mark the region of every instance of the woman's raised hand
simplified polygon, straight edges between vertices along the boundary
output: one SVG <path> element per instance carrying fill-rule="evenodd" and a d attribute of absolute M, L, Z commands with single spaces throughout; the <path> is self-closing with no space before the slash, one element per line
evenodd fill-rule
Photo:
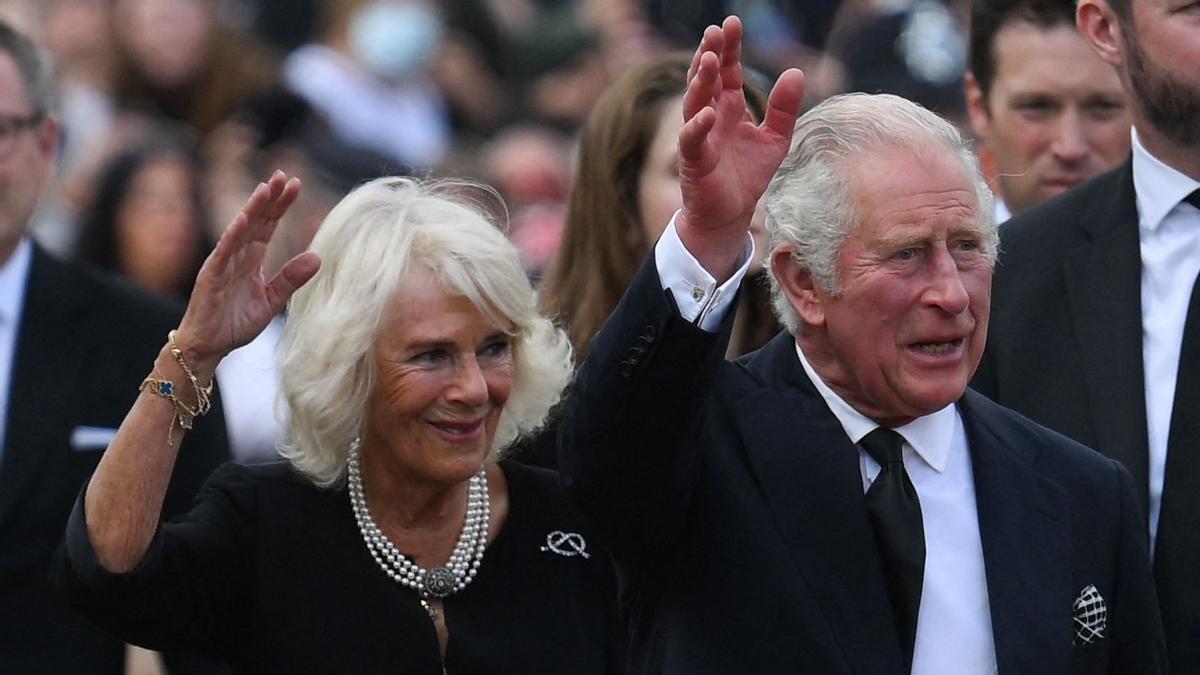
<path fill-rule="evenodd" d="M 253 340 L 284 307 L 294 291 L 314 276 L 320 265 L 320 258 L 309 250 L 289 259 L 269 281 L 264 277 L 262 268 L 268 244 L 281 218 L 295 200 L 300 190 L 300 181 L 277 170 L 266 183 L 258 185 L 226 230 L 200 270 L 186 311 L 176 335 L 176 341 L 196 371 L 211 372 L 218 361 L 231 351 Z"/>

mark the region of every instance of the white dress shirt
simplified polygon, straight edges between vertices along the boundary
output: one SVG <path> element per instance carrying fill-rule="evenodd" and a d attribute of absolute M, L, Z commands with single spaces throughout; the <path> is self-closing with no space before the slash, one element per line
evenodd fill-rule
<path fill-rule="evenodd" d="M 284 329 L 284 319 L 281 315 L 276 317 L 250 343 L 229 353 L 217 367 L 215 375 L 217 380 L 229 436 L 231 456 L 238 462 L 251 463 L 275 460 L 279 458 L 277 447 L 285 434 L 276 414 L 276 400 L 279 383 L 276 351 Z"/>
<path fill-rule="evenodd" d="M 998 672 L 996 661 L 972 469 L 964 426 L 955 405 L 951 405 L 896 429 L 905 440 L 902 459 L 920 499 L 925 536 L 926 560 L 911 674 L 930 675 L 950 673 L 989 674 Z M 754 243 L 750 240 L 744 265 L 720 287 L 683 246 L 672 221 L 655 246 L 656 264 L 663 287 L 671 291 L 682 317 L 709 331 L 716 330 L 729 307 L 748 266 Z M 850 439 L 856 443 L 880 425 L 853 409 L 819 378 L 796 345 L 799 361 Z M 881 469 L 860 447 L 859 457 L 864 494 Z"/>
<path fill-rule="evenodd" d="M 8 259 L 0 267 L 0 453 L 3 452 L 7 427 L 7 416 L 16 345 L 23 308 L 26 287 L 32 256 L 32 244 L 28 238 L 23 238 Z"/>
<path fill-rule="evenodd" d="M 994 645 L 972 467 L 964 426 L 955 405 L 951 405 L 895 429 L 903 438 L 903 463 L 920 500 L 926 549 L 923 583 L 911 674 L 933 674 L 952 673 L 986 674 L 998 672 Z M 822 381 L 797 345 L 797 354 L 803 368 L 850 439 L 856 444 L 880 425 L 858 412 Z M 881 471 L 879 465 L 860 445 L 859 456 L 864 494 Z"/>
<path fill-rule="evenodd" d="M 1161 162 L 1147 151 L 1134 129 L 1132 166 L 1139 221 L 1139 237 L 1142 266 L 1141 285 L 1145 395 L 1149 449 L 1149 519 L 1151 551 L 1155 542 L 1164 482 L 1167 445 L 1184 326 L 1190 295 L 1200 269 L 1200 211 L 1181 200 L 1200 187 L 1200 183 Z"/>
<path fill-rule="evenodd" d="M 682 243 L 675 228 L 677 212 L 655 246 L 656 265 L 663 288 L 670 290 L 682 317 L 710 332 L 716 331 L 726 313 L 731 306 L 742 279 L 748 270 L 754 251 L 754 240 L 747 232 L 747 248 L 741 267 L 723 284 L 718 285 L 715 279 L 691 254 Z"/>

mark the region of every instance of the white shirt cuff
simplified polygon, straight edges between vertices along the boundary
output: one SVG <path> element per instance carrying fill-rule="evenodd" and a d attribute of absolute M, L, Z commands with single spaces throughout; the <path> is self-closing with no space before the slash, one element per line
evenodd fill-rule
<path fill-rule="evenodd" d="M 654 251 L 656 267 L 663 287 L 672 293 L 681 316 L 686 320 L 709 332 L 716 332 L 730 308 L 741 281 L 747 272 L 754 252 L 753 238 L 747 233 L 747 245 L 742 265 L 728 280 L 718 286 L 715 279 L 693 256 L 682 243 L 675 228 L 677 212 L 657 242 Z"/>

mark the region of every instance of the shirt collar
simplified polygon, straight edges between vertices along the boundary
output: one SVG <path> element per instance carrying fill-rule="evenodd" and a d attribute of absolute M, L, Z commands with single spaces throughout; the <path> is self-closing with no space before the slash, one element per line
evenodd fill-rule
<path fill-rule="evenodd" d="M 946 466 L 957 422 L 957 411 L 952 403 L 934 413 L 917 418 L 911 422 L 895 429 L 914 450 L 919 457 L 939 473 L 943 472 Z M 880 425 L 856 410 L 828 386 L 816 373 L 797 342 L 796 351 L 803 368 L 850 439 L 855 444 Z"/>
<path fill-rule="evenodd" d="M 1149 152 L 1142 144 L 1135 128 L 1132 132 L 1132 169 L 1140 223 L 1141 227 L 1152 231 L 1157 229 L 1165 217 L 1189 194 L 1200 187 L 1200 183 L 1164 163 Z"/>
<path fill-rule="evenodd" d="M 28 237 L 23 237 L 7 261 L 0 265 L 0 325 L 12 325 L 20 316 L 24 297 L 24 293 L 32 256 L 32 243 Z"/>

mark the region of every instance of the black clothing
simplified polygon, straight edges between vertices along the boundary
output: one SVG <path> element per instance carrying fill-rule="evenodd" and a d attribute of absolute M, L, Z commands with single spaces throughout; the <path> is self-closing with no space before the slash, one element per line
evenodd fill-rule
<path fill-rule="evenodd" d="M 1146 411 L 1141 290 L 1142 268 L 1139 215 L 1131 159 L 1114 169 L 1025 211 L 1002 226 L 1000 253 L 994 277 L 987 347 L 971 386 L 994 400 L 1123 463 L 1131 472 L 1143 512 L 1149 505 L 1149 444 Z M 1155 550 L 1155 572 L 1171 671 L 1175 673 L 1200 673 L 1200 543 L 1200 496 L 1186 470 L 1176 471 L 1172 455 L 1183 427 L 1174 426 L 1175 419 L 1195 419 L 1197 410 L 1178 401 L 1173 409 Z M 1199 332 L 1182 336 L 1181 355 L 1196 348 Z M 1186 378 L 1183 360 L 1178 377 Z"/>
<path fill-rule="evenodd" d="M 72 611 L 52 590 L 46 574 L 78 492 L 95 468 L 111 436 L 137 398 L 140 381 L 149 374 L 170 329 L 176 327 L 182 312 L 171 304 L 120 281 L 50 256 L 35 243 L 24 293 L 24 307 L 13 358 L 3 455 L 0 462 L 0 672 L 24 675 L 123 675 L 126 646 Z M 211 413 L 197 420 L 195 428 L 186 438 L 163 506 L 168 517 L 184 513 L 209 474 L 230 456 L 220 403 L 215 401 Z"/>
<path fill-rule="evenodd" d="M 731 363 L 723 359 L 731 319 L 726 317 L 722 335 L 705 332 L 679 316 L 650 259 L 594 341 L 567 403 L 560 434 L 560 472 L 570 495 L 597 526 L 613 554 L 630 631 L 630 664 L 640 672 L 690 675 L 740 673 L 907 674 L 890 606 L 882 561 L 869 520 L 858 451 L 801 366 L 793 336 L 783 332 L 761 350 Z M 997 665 L 1000 674 L 1164 673 L 1163 640 L 1149 565 L 1146 532 L 1129 473 L 1117 463 L 968 391 L 956 404 L 968 439 Z M 1092 584 L 1107 605 L 1105 640 L 1074 645 L 1073 602 Z"/>
<path fill-rule="evenodd" d="M 185 647 L 224 659 L 242 673 L 444 673 L 434 626 L 414 591 L 390 579 L 371 557 L 359 533 L 345 488 L 325 491 L 314 486 L 285 463 L 254 466 L 226 465 L 216 472 L 187 517 L 162 525 L 141 565 L 130 574 L 113 575 L 100 568 L 87 536 L 81 497 L 73 514 L 54 574 L 69 601 L 95 621 L 130 641 L 154 648 Z M 623 670 L 622 631 L 615 611 L 614 582 L 607 557 L 569 508 L 553 473 L 506 461 L 501 464 L 509 485 L 509 514 L 499 535 L 487 548 L 479 572 L 469 586 L 443 600 L 450 637 L 444 665 L 446 673 L 611 673 Z M 560 555 L 548 546 L 548 536 L 555 532 L 581 534 L 589 557 Z M 558 550 L 575 551 L 563 543 Z"/>

